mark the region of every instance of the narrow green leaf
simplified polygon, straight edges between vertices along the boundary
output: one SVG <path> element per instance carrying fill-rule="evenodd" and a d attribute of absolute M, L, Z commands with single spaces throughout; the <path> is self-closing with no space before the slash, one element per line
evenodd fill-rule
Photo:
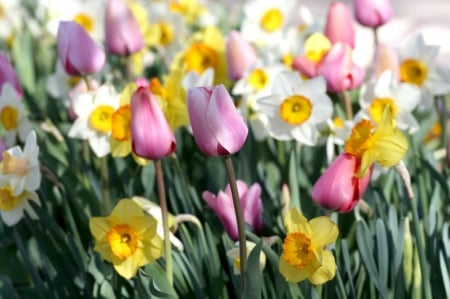
<path fill-rule="evenodd" d="M 448 270 L 446 264 L 445 258 L 443 255 L 442 251 L 440 251 L 439 254 L 439 258 L 440 266 L 442 277 L 442 281 L 444 286 L 445 292 L 447 298 L 450 298 L 450 278 Z"/>
<path fill-rule="evenodd" d="M 251 252 L 245 265 L 244 275 L 245 279 L 243 294 L 243 298 L 252 298 L 257 299 L 261 298 L 262 278 L 262 273 L 261 275 L 262 270 L 259 265 L 262 243 L 261 239 L 256 245 Z"/>
<path fill-rule="evenodd" d="M 161 298 L 178 298 L 177 294 L 167 279 L 165 271 L 161 267 L 157 262 L 149 263 L 145 268 L 147 274 L 151 277 L 149 285 L 149 288 L 152 295 L 157 296 Z"/>
<path fill-rule="evenodd" d="M 389 247 L 386 233 L 386 229 L 382 220 L 377 218 L 376 225 L 377 252 L 378 268 L 378 278 L 380 288 L 384 291 L 382 292 L 387 295 L 387 287 L 389 263 Z"/>

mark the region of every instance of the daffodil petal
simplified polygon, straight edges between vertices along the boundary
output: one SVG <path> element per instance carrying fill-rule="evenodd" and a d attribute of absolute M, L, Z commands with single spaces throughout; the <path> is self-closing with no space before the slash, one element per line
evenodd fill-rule
<path fill-rule="evenodd" d="M 146 263 L 143 252 L 141 249 L 137 249 L 135 253 L 128 258 L 124 260 L 123 261 L 123 262 L 119 264 L 114 264 L 114 267 L 117 272 L 123 277 L 127 279 L 129 279 L 136 275 L 137 271 L 138 271 L 139 267 L 145 265 Z"/>
<path fill-rule="evenodd" d="M 334 277 L 336 273 L 336 266 L 335 259 L 331 251 L 327 250 L 326 249 L 323 253 L 322 258 L 322 265 L 314 271 L 312 275 L 309 276 L 309 280 L 312 284 L 317 285 L 323 284 L 324 283 L 334 278 Z"/>
<path fill-rule="evenodd" d="M 314 218 L 309 221 L 309 225 L 312 231 L 312 243 L 314 247 L 321 247 L 326 246 L 335 242 L 338 236 L 339 231 L 337 225 L 328 217 L 322 216 Z"/>
<path fill-rule="evenodd" d="M 287 281 L 290 282 L 296 283 L 304 280 L 308 277 L 309 273 L 308 273 L 307 269 L 299 269 L 292 266 L 284 260 L 284 255 L 282 254 L 279 261 L 279 269 L 280 273 L 284 276 Z"/>
<path fill-rule="evenodd" d="M 92 217 L 89 222 L 90 231 L 96 240 L 100 240 L 101 239 L 106 235 L 110 228 L 110 224 L 107 218 L 103 217 Z"/>
<path fill-rule="evenodd" d="M 130 199 L 125 199 L 120 201 L 118 201 L 120 202 L 116 205 L 111 214 L 112 217 L 116 217 L 122 221 L 126 223 L 129 219 L 135 216 L 142 216 L 144 212 L 140 206 L 132 200 Z"/>
<path fill-rule="evenodd" d="M 285 221 L 285 226 L 287 230 L 288 233 L 296 232 L 300 232 L 303 233 L 308 236 L 311 236 L 311 229 L 306 218 L 305 218 L 297 208 L 292 208 L 287 214 L 284 221 Z"/>

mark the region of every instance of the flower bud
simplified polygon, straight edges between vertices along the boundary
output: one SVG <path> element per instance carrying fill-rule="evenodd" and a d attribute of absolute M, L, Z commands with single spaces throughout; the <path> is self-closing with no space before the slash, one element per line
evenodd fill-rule
<path fill-rule="evenodd" d="M 390 0 L 354 0 L 353 2 L 355 18 L 361 25 L 374 28 L 378 27 L 384 24 L 391 19 L 392 15 L 392 5 Z"/>
<path fill-rule="evenodd" d="M 19 98 L 22 98 L 23 94 L 23 92 L 19 81 L 15 71 L 13 67 L 8 59 L 4 53 L 0 51 L 0 91 L 3 85 L 3 84 L 7 82 L 11 84 L 14 88 Z"/>
<path fill-rule="evenodd" d="M 325 34 L 332 43 L 343 42 L 349 45 L 354 49 L 355 41 L 355 30 L 353 22 L 353 18 L 351 13 L 348 7 L 345 3 L 338 1 L 333 1 L 330 5 L 328 10 L 324 32 Z"/>
<path fill-rule="evenodd" d="M 243 38 L 241 34 L 237 31 L 233 31 L 229 33 L 228 38 L 226 42 L 226 56 L 228 67 L 228 77 L 232 80 L 237 80 L 241 79 L 243 75 L 247 68 L 257 60 L 257 56 L 255 50 L 249 42 Z"/>

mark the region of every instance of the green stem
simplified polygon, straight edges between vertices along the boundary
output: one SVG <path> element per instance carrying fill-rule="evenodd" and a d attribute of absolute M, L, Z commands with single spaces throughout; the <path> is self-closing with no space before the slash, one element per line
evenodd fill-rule
<path fill-rule="evenodd" d="M 430 285 L 429 272 L 428 265 L 425 254 L 424 245 L 420 228 L 419 221 L 419 216 L 417 211 L 417 207 L 414 204 L 416 201 L 409 199 L 407 200 L 410 206 L 412 212 L 412 216 L 417 245 L 418 252 L 422 275 L 423 279 L 422 278 L 425 294 L 425 298 L 432 298 L 432 295 Z"/>
<path fill-rule="evenodd" d="M 346 116 L 346 117 L 348 120 L 352 120 L 353 118 L 353 111 L 352 106 L 351 99 L 350 95 L 348 91 L 343 91 L 342 94 L 342 99 L 343 99 Z"/>
<path fill-rule="evenodd" d="M 173 285 L 173 274 L 172 259 L 170 238 L 169 234 L 168 215 L 167 204 L 164 183 L 163 172 L 161 164 L 161 160 L 154 161 L 156 172 L 157 185 L 160 205 L 162 217 L 163 230 L 164 238 L 164 246 L 166 265 L 166 272 L 167 278 L 171 286 Z"/>
<path fill-rule="evenodd" d="M 243 293 L 244 287 L 244 271 L 247 254 L 245 229 L 244 225 L 243 214 L 240 203 L 240 200 L 237 188 L 236 179 L 233 166 L 231 159 L 231 156 L 225 156 L 225 163 L 232 195 L 235 212 L 237 221 L 238 229 L 239 240 L 240 258 L 240 284 L 241 294 Z"/>
<path fill-rule="evenodd" d="M 110 202 L 109 181 L 109 173 L 108 168 L 107 157 L 104 157 L 100 158 L 100 165 L 101 187 L 102 193 L 103 209 L 104 215 L 109 215 L 110 211 Z"/>

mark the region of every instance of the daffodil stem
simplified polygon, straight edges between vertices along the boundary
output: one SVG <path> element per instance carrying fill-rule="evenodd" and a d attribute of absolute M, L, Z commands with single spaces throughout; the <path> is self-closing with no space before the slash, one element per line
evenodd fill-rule
<path fill-rule="evenodd" d="M 343 91 L 342 94 L 346 116 L 346 117 L 348 120 L 352 120 L 353 118 L 353 111 L 352 106 L 351 99 L 350 95 L 348 91 Z"/>
<path fill-rule="evenodd" d="M 376 50 L 378 46 L 379 42 L 378 35 L 378 30 L 376 26 L 374 29 L 373 27 L 373 33 L 374 49 L 374 53 L 376 53 Z"/>
<path fill-rule="evenodd" d="M 225 156 L 225 160 L 226 170 L 228 175 L 232 196 L 237 222 L 238 228 L 240 256 L 240 284 L 241 294 L 244 289 L 244 271 L 246 260 L 247 255 L 245 230 L 243 217 L 243 213 L 241 208 L 239 195 L 238 193 L 234 168 L 232 163 L 231 156 Z"/>
<path fill-rule="evenodd" d="M 166 198 L 164 182 L 162 166 L 161 165 L 161 160 L 154 161 L 156 172 L 156 176 L 158 192 L 159 199 L 162 217 L 163 230 L 164 240 L 164 246 L 166 266 L 166 272 L 167 278 L 171 286 L 173 285 L 173 274 L 172 259 L 170 238 L 169 234 L 168 215 L 167 203 Z"/>
<path fill-rule="evenodd" d="M 417 247 L 419 256 L 419 260 L 423 279 L 424 294 L 424 298 L 432 298 L 431 288 L 430 287 L 429 270 L 428 265 L 425 254 L 423 241 L 419 223 L 419 217 L 416 205 L 417 201 L 408 198 L 407 200 L 409 204 L 411 209 L 413 222 L 414 230 L 416 237 Z"/>
<path fill-rule="evenodd" d="M 110 202 L 109 181 L 109 173 L 108 168 L 107 157 L 104 157 L 100 158 L 100 167 L 101 185 L 102 195 L 103 207 L 104 215 L 109 215 L 110 211 Z"/>

